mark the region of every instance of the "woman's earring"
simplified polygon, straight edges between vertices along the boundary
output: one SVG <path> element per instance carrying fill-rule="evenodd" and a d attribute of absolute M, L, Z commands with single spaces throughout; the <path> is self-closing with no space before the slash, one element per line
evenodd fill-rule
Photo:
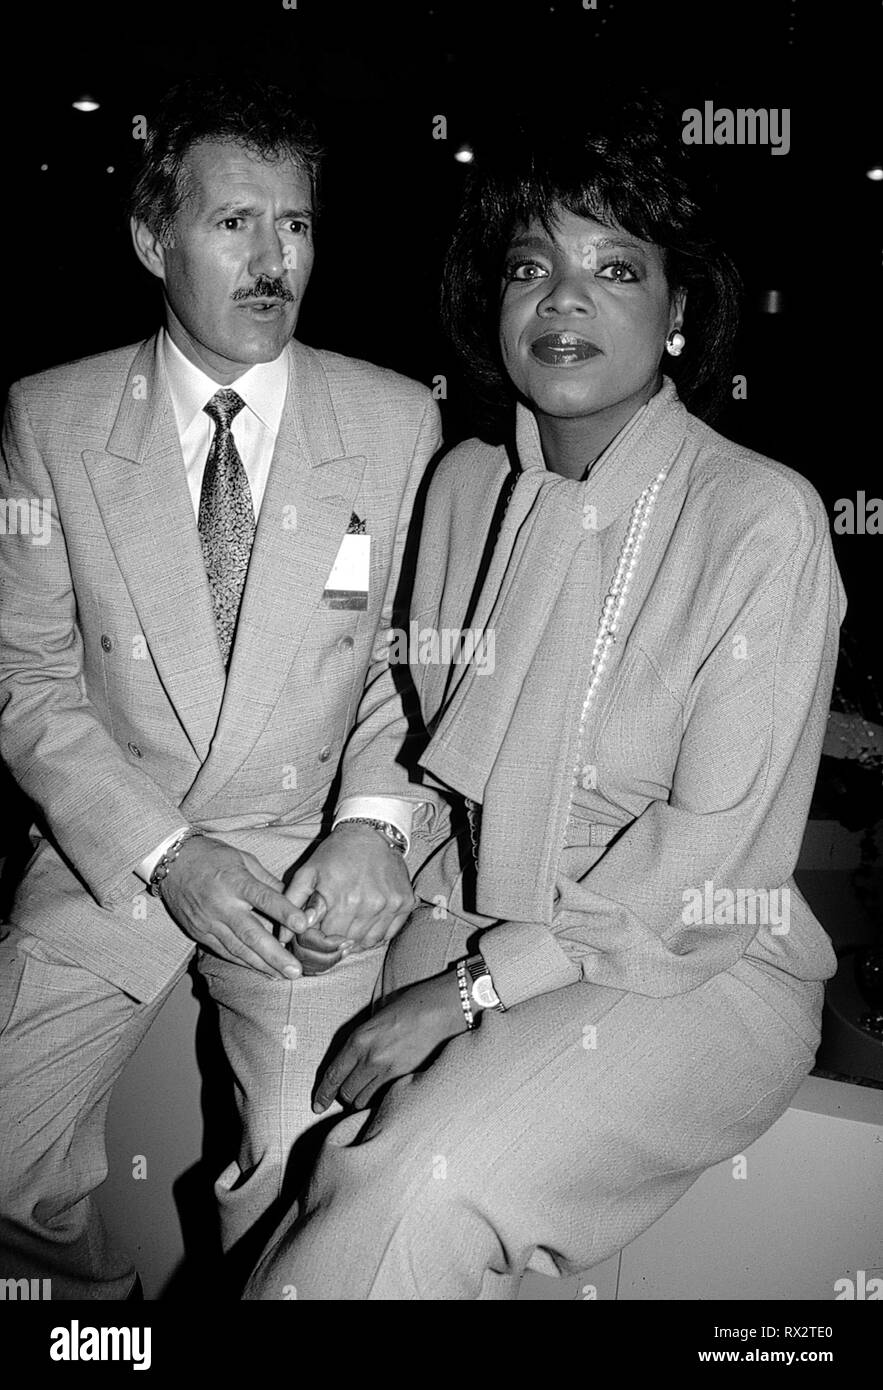
<path fill-rule="evenodd" d="M 683 350 L 685 345 L 685 336 L 679 331 L 675 330 L 670 333 L 666 341 L 666 351 L 673 356 L 679 356 Z"/>

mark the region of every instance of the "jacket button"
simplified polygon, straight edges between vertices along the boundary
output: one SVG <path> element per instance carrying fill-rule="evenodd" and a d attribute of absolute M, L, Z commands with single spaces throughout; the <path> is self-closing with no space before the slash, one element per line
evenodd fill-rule
<path fill-rule="evenodd" d="M 104 652 L 109 653 L 113 647 L 113 643 L 110 637 L 106 635 L 102 635 L 100 641 L 101 646 Z"/>
<path fill-rule="evenodd" d="M 326 745 L 319 751 L 318 758 L 320 762 L 326 762 L 329 760 L 332 751 L 331 746 Z"/>
<path fill-rule="evenodd" d="M 337 648 L 339 653 L 344 654 L 351 652 L 354 646 L 354 639 L 350 636 L 345 636 L 338 641 Z"/>
<path fill-rule="evenodd" d="M 130 741 L 127 745 L 128 750 L 134 757 L 140 758 L 143 756 L 141 750 L 135 743 Z"/>

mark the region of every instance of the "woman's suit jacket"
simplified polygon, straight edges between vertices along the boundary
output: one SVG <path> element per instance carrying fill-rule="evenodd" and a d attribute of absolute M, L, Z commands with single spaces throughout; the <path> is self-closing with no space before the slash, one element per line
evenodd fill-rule
<path fill-rule="evenodd" d="M 609 477 L 638 463 L 651 478 L 658 466 L 669 470 L 650 522 L 609 661 L 581 741 L 578 729 L 599 613 L 591 594 L 571 607 L 566 626 L 551 617 L 542 659 L 548 679 L 533 682 L 528 723 L 551 753 L 548 777 L 526 741 L 523 760 L 535 770 L 505 817 L 482 823 L 477 913 L 464 906 L 463 846 L 449 839 L 423 867 L 416 884 L 420 897 L 486 927 L 480 944 L 503 1002 L 512 1003 L 580 979 L 655 996 L 690 990 L 747 955 L 764 968 L 811 980 L 826 979 L 836 968 L 830 942 L 791 880 L 805 826 L 825 728 L 845 602 L 820 498 L 804 477 L 720 436 L 686 411 L 668 381 L 620 446 L 615 440 L 605 459 Z M 443 459 L 429 491 L 412 611 L 418 629 L 463 626 L 502 490 L 513 469 L 545 469 L 534 416 L 518 406 L 516 454 L 470 439 Z M 450 670 L 418 661 L 412 667 L 426 720 L 432 727 L 445 707 Z M 605 581 L 613 574 L 634 495 L 599 532 L 586 530 L 585 546 L 599 545 Z M 553 559 L 549 551 L 531 556 L 528 572 L 540 604 Z M 455 751 L 465 767 L 485 751 L 470 745 L 466 719 Z M 754 893 L 754 920 L 749 900 L 733 910 L 738 889 Z M 590 495 L 588 484 L 573 484 L 573 506 Z M 567 581 L 579 585 L 579 548 Z M 541 831 L 526 841 L 521 830 L 527 820 Z M 539 904 L 534 913 L 517 912 L 520 900 Z M 518 639 L 518 622 L 495 642 Z"/>

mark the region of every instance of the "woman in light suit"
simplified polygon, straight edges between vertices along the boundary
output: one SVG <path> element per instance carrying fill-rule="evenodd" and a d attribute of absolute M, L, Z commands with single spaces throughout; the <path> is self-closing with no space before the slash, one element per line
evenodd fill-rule
<path fill-rule="evenodd" d="M 836 968 L 831 945 L 791 880 L 806 820 L 828 711 L 843 602 L 821 501 L 803 476 L 720 437 L 701 418 L 728 381 L 725 362 L 735 323 L 736 272 L 707 234 L 682 150 L 658 108 L 636 104 L 574 143 L 561 134 L 538 152 L 515 140 L 513 164 L 480 175 L 469 190 L 446 267 L 446 319 L 473 378 L 508 398 L 513 429 L 498 448 L 473 438 L 447 455 L 431 484 L 414 594 L 410 659 L 431 741 L 421 761 L 427 777 L 470 807 L 463 834 L 446 829 L 415 886 L 423 905 L 389 951 L 383 1004 L 333 1058 L 318 1083 L 317 1109 L 337 1097 L 356 1108 L 329 1135 L 302 1210 L 279 1231 L 248 1286 L 251 1298 L 348 1299 L 508 1299 L 537 1253 L 563 1273 L 590 1269 L 654 1222 L 708 1166 L 744 1150 L 783 1112 L 815 1060 L 825 980 Z M 381 1092 L 381 1103 L 365 1125 L 361 1111 Z M 461 652 L 450 636 L 470 633 Z"/>

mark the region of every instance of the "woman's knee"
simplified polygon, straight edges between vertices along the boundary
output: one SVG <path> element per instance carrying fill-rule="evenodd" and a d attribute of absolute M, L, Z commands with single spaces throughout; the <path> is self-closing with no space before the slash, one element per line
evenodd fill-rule
<path fill-rule="evenodd" d="M 456 1208 L 457 1204 L 475 1202 L 491 1158 L 463 1115 L 437 1085 L 430 1084 L 430 1075 L 405 1079 L 391 1089 L 371 1121 L 357 1134 L 351 1119 L 344 1119 L 324 1144 L 310 1184 L 309 1205 L 315 1207 L 353 1208 L 354 1214 L 377 1210 L 398 1221 Z"/>

